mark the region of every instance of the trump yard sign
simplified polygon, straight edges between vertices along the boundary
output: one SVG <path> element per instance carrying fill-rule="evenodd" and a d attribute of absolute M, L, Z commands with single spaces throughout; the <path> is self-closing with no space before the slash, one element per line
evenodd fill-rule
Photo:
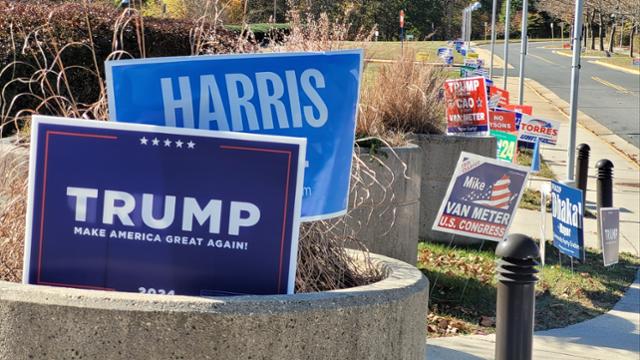
<path fill-rule="evenodd" d="M 447 129 L 447 134 L 476 135 L 488 135 L 489 130 L 488 107 L 488 99 L 484 77 L 471 77 L 462 79 L 452 79 L 445 81 L 444 89 L 446 109 Z"/>
<path fill-rule="evenodd" d="M 29 182 L 29 196 L 25 245 L 24 283 L 33 284 L 146 293 L 212 296 L 219 295 L 292 293 L 294 287 L 305 150 L 305 139 L 208 131 L 33 116 Z"/>
<path fill-rule="evenodd" d="M 251 54 L 141 59 L 112 61 L 106 62 L 106 72 L 110 120 L 115 121 L 175 127 L 301 137 L 308 139 L 302 212 L 304 220 L 324 219 L 346 214 L 347 207 L 356 118 L 363 59 L 362 49 L 329 52 Z"/>
<path fill-rule="evenodd" d="M 500 161 L 469 153 L 462 152 L 459 159 L 452 179 L 432 228 L 434 230 L 483 239 L 497 241 L 503 240 L 507 234 L 520 200 L 528 174 L 527 169 Z"/>

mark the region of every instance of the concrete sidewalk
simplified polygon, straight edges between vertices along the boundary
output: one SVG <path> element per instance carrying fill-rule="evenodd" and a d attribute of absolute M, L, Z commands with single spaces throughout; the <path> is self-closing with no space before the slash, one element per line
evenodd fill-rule
<path fill-rule="evenodd" d="M 607 313 L 590 320 L 564 328 L 537 332 L 534 335 L 534 359 L 547 360 L 589 359 L 618 360 L 628 359 L 633 360 L 640 358 L 640 272 L 635 281 L 627 291 L 624 297 Z M 427 339 L 426 360 L 459 360 L 494 359 L 495 335 L 472 335 L 445 338 Z"/>
<path fill-rule="evenodd" d="M 640 256 L 640 168 L 634 159 L 638 159 L 638 149 L 612 133 L 604 134 L 598 123 L 584 114 L 580 114 L 577 129 L 577 144 L 587 143 L 591 148 L 586 206 L 592 213 L 596 215 L 596 199 L 597 171 L 595 164 L 601 159 L 610 159 L 614 164 L 613 174 L 614 178 L 613 201 L 615 206 L 621 208 L 621 235 L 620 250 Z M 568 105 L 549 90 L 532 80 L 525 80 L 524 103 L 533 106 L 533 115 L 561 121 L 559 140 L 556 146 L 542 145 L 541 150 L 542 156 L 558 179 L 563 180 L 567 178 L 567 156 L 569 125 L 568 117 L 564 111 Z M 518 209 L 510 232 L 519 232 L 540 238 L 541 216 L 539 211 Z M 593 218 L 585 218 L 585 246 L 598 248 L 597 220 Z M 513 103 L 517 103 L 518 78 L 510 77 L 508 83 Z M 550 180 L 532 175 L 529 187 L 538 189 Z M 552 239 L 551 215 L 546 215 L 546 240 Z M 501 78 L 496 78 L 497 83 L 501 83 Z"/>

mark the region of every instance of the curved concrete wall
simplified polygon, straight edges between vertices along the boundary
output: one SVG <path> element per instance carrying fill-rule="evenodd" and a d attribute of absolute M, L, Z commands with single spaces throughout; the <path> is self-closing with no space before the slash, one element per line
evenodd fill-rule
<path fill-rule="evenodd" d="M 416 143 L 422 151 L 423 164 L 422 168 L 420 214 L 420 222 L 419 234 L 421 239 L 429 241 L 444 242 L 452 242 L 452 235 L 431 230 L 435 217 L 444 198 L 461 152 L 464 151 L 492 158 L 496 157 L 496 139 L 491 137 L 450 136 L 444 135 L 431 135 L 417 134 L 411 140 Z M 459 236 L 453 236 L 453 241 L 457 243 L 476 243 L 482 240 Z"/>
<path fill-rule="evenodd" d="M 420 148 L 414 145 L 404 147 L 394 148 L 392 152 L 389 148 L 377 149 L 377 153 L 374 158 L 368 153 L 369 149 L 360 149 L 359 158 L 375 176 L 380 185 L 372 184 L 352 184 L 349 215 L 345 218 L 347 225 L 356 232 L 357 239 L 366 245 L 371 252 L 388 256 L 415 265 L 417 261 L 417 247 L 419 239 L 420 186 L 422 165 Z M 354 203 L 360 204 L 354 210 Z"/>
<path fill-rule="evenodd" d="M 225 298 L 206 298 L 119 293 L 39 286 L 0 282 L 0 359 L 230 359 L 354 359 L 424 359 L 426 338 L 426 322 L 429 281 L 414 267 L 390 258 L 374 255 L 374 261 L 388 274 L 384 280 L 367 286 L 329 292 L 273 296 L 249 296 Z"/>

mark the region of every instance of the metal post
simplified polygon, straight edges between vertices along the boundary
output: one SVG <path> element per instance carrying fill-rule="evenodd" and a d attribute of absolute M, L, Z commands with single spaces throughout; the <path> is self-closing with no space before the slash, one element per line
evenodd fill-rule
<path fill-rule="evenodd" d="M 464 42 L 466 38 L 466 32 L 465 34 L 466 24 L 466 20 L 467 12 L 466 7 L 463 11 L 463 16 L 461 24 L 461 35 L 460 39 Z"/>
<path fill-rule="evenodd" d="M 579 89 L 580 63 L 581 47 L 583 0 L 576 0 L 574 19 L 573 34 L 572 42 L 573 46 L 572 72 L 570 96 L 570 126 L 567 157 L 567 181 L 574 181 L 574 169 L 576 142 L 577 115 L 578 109 L 578 95 Z"/>
<path fill-rule="evenodd" d="M 504 43 L 504 64 L 503 77 L 504 75 L 503 84 L 503 89 L 507 90 L 508 66 L 509 62 L 508 61 L 509 55 L 508 51 L 509 47 L 510 15 L 510 0 L 506 0 L 505 28 Z"/>
<path fill-rule="evenodd" d="M 466 50 L 466 56 L 468 57 L 471 48 L 470 43 L 472 31 L 472 9 L 468 10 L 467 21 L 467 40 L 466 38 L 467 43 Z"/>
<path fill-rule="evenodd" d="M 595 165 L 598 170 L 597 179 L 597 204 L 598 210 L 603 207 L 613 207 L 612 184 L 612 178 L 614 165 L 611 161 L 606 159 L 602 159 Z"/>
<path fill-rule="evenodd" d="M 496 39 L 496 34 L 495 30 L 496 20 L 497 4 L 497 0 L 493 0 L 492 8 L 491 29 L 491 45 L 490 50 L 491 54 L 490 59 L 489 78 L 493 81 L 494 56 L 495 45 Z"/>
<path fill-rule="evenodd" d="M 575 171 L 576 184 L 576 188 L 581 189 L 583 193 L 583 205 L 586 206 L 586 197 L 588 178 L 589 161 L 590 149 L 589 145 L 583 143 L 577 146 L 578 151 L 577 160 Z"/>
<path fill-rule="evenodd" d="M 613 207 L 612 178 L 614 165 L 610 160 L 602 159 L 595 165 L 598 170 L 597 179 L 597 196 L 596 200 L 597 208 L 597 214 L 600 214 L 600 208 L 607 207 Z M 597 248 L 601 250 L 602 245 L 599 240 L 597 243 Z"/>
<path fill-rule="evenodd" d="M 518 234 L 511 234 L 496 247 L 496 255 L 501 258 L 498 262 L 497 271 L 498 275 L 497 294 L 495 360 L 532 360 L 532 351 L 535 303 L 535 284 L 538 279 L 535 275 L 538 271 L 533 267 L 539 264 L 535 260 L 539 254 L 539 249 L 534 240 L 526 235 Z"/>
<path fill-rule="evenodd" d="M 528 0 L 523 0 L 522 16 L 521 35 L 520 63 L 519 70 L 519 95 L 518 100 L 520 105 L 524 104 L 523 103 L 524 97 L 524 85 L 525 63 L 527 53 L 528 41 L 527 37 L 528 19 Z"/>
<path fill-rule="evenodd" d="M 551 26 L 552 43 L 553 46 L 554 40 L 554 23 L 552 22 L 550 26 Z"/>

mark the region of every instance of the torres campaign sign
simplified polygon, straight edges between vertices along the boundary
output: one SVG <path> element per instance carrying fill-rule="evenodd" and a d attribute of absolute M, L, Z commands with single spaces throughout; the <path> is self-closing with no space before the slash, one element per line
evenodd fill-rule
<path fill-rule="evenodd" d="M 583 221 L 583 202 L 582 191 L 552 180 L 551 185 L 552 217 L 553 221 L 553 244 L 560 252 L 572 257 L 582 260 L 584 256 Z"/>
<path fill-rule="evenodd" d="M 236 133 L 207 131 L 34 116 L 32 124 L 32 144 L 29 180 L 29 196 L 25 248 L 24 283 L 146 293 L 196 295 L 275 294 L 292 293 L 294 288 L 305 151 L 305 139 Z"/>
<path fill-rule="evenodd" d="M 487 240 L 500 241 L 505 238 L 520 200 L 528 174 L 527 169 L 470 153 L 462 152 L 457 164 L 455 172 L 432 228 L 434 230 L 468 236 Z"/>
<path fill-rule="evenodd" d="M 603 249 L 603 258 L 604 266 L 608 266 L 616 264 L 619 262 L 619 244 L 620 230 L 619 232 L 620 224 L 620 208 L 600 208 L 598 215 L 598 227 L 602 249 Z"/>
<path fill-rule="evenodd" d="M 285 53 L 184 57 L 107 61 L 106 68 L 110 119 L 115 121 L 212 130 L 222 130 L 308 138 L 302 217 L 306 220 L 323 219 L 345 214 L 347 207 L 353 146 L 363 55 L 361 50 L 331 52 Z"/>
<path fill-rule="evenodd" d="M 461 79 L 452 79 L 445 81 L 444 88 L 446 106 L 447 128 L 447 134 L 462 134 L 487 135 L 489 130 L 487 95 L 485 84 L 485 79 L 481 76 Z"/>
<path fill-rule="evenodd" d="M 560 123 L 554 120 L 542 119 L 526 115 L 523 114 L 519 129 L 519 140 L 529 142 L 535 142 L 537 137 L 540 141 L 540 142 L 552 145 L 556 145 L 558 138 Z"/>

